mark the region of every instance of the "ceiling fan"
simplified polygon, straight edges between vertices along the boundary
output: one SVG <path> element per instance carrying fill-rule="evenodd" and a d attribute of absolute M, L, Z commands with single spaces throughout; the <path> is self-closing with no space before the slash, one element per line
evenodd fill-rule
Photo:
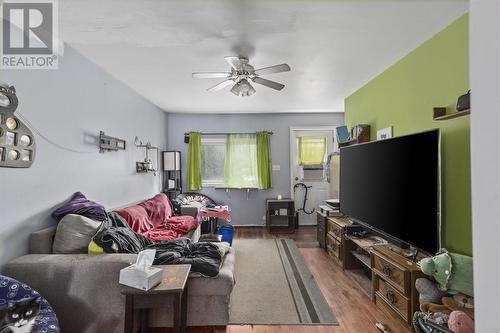
<path fill-rule="evenodd" d="M 201 79 L 214 78 L 225 78 L 225 80 L 212 87 L 208 88 L 207 91 L 214 92 L 218 91 L 232 84 L 231 92 L 238 96 L 250 96 L 256 92 L 255 88 L 249 83 L 251 82 L 260 84 L 279 91 L 285 87 L 283 84 L 262 78 L 260 75 L 285 72 L 292 70 L 288 64 L 280 64 L 255 70 L 254 67 L 249 64 L 249 60 L 247 58 L 231 56 L 224 57 L 231 67 L 231 72 L 197 72 L 192 74 L 193 78 Z"/>

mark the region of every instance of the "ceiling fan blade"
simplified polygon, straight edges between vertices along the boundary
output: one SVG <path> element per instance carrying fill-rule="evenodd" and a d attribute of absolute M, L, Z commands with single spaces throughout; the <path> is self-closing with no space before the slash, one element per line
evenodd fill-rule
<path fill-rule="evenodd" d="M 192 77 L 195 78 L 200 79 L 219 78 L 226 78 L 230 76 L 231 75 L 230 73 L 218 72 L 194 72 L 196 73 L 192 73 Z"/>
<path fill-rule="evenodd" d="M 214 86 L 207 89 L 207 91 L 214 92 L 218 91 L 232 84 L 234 84 L 234 81 L 228 79 Z"/>
<path fill-rule="evenodd" d="M 291 70 L 290 66 L 287 64 L 281 64 L 273 66 L 272 66 L 259 69 L 255 70 L 255 73 L 259 75 L 266 74 L 277 73 L 286 72 Z"/>
<path fill-rule="evenodd" d="M 226 56 L 224 58 L 229 65 L 235 70 L 240 70 L 242 66 L 241 60 L 237 57 L 233 56 Z"/>
<path fill-rule="evenodd" d="M 253 79 L 254 82 L 268 87 L 279 91 L 283 89 L 285 86 L 286 85 L 269 80 L 259 77 L 257 77 Z"/>

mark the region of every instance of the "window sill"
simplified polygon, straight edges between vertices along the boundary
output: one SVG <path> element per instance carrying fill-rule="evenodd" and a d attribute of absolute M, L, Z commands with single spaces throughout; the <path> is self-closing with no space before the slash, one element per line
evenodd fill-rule
<path fill-rule="evenodd" d="M 202 184 L 202 188 L 215 188 L 213 189 L 219 188 L 223 186 L 223 184 L 216 184 L 212 183 L 208 183 L 206 184 Z"/>

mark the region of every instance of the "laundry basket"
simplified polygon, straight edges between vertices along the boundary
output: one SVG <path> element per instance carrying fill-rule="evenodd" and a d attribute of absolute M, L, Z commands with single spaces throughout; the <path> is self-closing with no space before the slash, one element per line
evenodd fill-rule
<path fill-rule="evenodd" d="M 218 232 L 222 237 L 222 241 L 228 242 L 230 245 L 231 247 L 234 233 L 234 228 L 233 226 L 229 224 L 226 224 L 220 227 Z"/>

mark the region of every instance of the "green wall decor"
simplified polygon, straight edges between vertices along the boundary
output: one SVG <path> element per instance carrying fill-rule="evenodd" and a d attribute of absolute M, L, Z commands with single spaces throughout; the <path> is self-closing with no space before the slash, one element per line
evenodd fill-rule
<path fill-rule="evenodd" d="M 466 14 L 391 66 L 364 86 L 345 99 L 345 122 L 350 127 L 361 122 L 372 125 L 371 139 L 375 141 L 377 130 L 393 125 L 393 135 L 398 136 L 437 128 L 441 129 L 442 171 L 442 245 L 451 251 L 468 255 L 472 255 L 471 200 L 470 154 L 470 138 L 469 115 L 443 121 L 433 121 L 433 107 L 444 106 L 451 110 L 455 108 L 457 98 L 469 90 L 469 74 L 468 15 Z M 418 204 L 413 213 L 418 214 Z"/>

